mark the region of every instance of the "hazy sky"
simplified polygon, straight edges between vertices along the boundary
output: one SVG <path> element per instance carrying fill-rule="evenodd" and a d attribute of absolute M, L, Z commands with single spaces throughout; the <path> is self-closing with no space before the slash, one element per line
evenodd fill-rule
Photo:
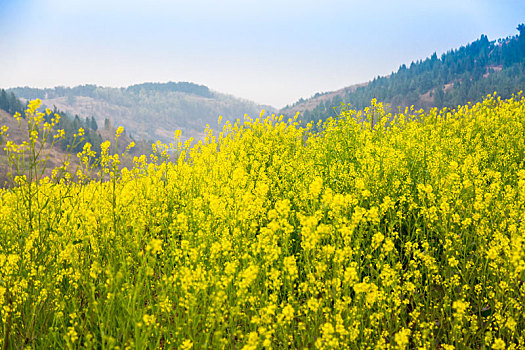
<path fill-rule="evenodd" d="M 483 1 L 456 0 L 422 1 L 385 0 L 381 1 L 347 1 L 223 0 L 219 1 L 179 0 L 0 0 L 0 87 L 30 86 L 37 87 L 72 86 L 89 83 L 117 87 L 146 82 L 189 81 L 206 85 L 214 90 L 278 107 L 309 97 L 317 92 L 333 90 L 369 80 L 378 75 L 389 74 L 401 65 L 461 46 L 486 34 L 490 40 L 517 34 L 516 26 L 525 21 L 525 0 Z"/>

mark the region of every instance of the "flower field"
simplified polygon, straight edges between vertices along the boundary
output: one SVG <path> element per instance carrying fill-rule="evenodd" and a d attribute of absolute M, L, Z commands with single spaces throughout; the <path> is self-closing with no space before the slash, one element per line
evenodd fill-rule
<path fill-rule="evenodd" d="M 78 157 L 79 168 L 72 178 L 64 165 L 51 179 L 40 176 L 45 158 L 38 150 L 61 135 L 51 132 L 54 120 L 49 112 L 38 112 L 38 102 L 32 102 L 27 112 L 28 141 L 21 146 L 8 141 L 8 130 L 2 129 L 2 145 L 18 174 L 13 187 L 0 190 L 0 342 L 6 348 L 72 348 L 285 349 L 294 348 L 347 349 L 525 349 L 525 147 L 525 99 L 521 93 L 506 101 L 490 95 L 482 103 L 445 110 L 389 112 L 377 101 L 360 113 L 347 108 L 337 117 L 315 127 L 272 115 L 223 124 L 222 132 L 206 131 L 206 139 L 193 145 L 176 140 L 172 145 L 154 144 L 152 155 L 135 158 L 133 167 L 123 167 L 120 156 L 111 152 L 113 145 L 106 142 L 97 158 L 87 145 Z"/>

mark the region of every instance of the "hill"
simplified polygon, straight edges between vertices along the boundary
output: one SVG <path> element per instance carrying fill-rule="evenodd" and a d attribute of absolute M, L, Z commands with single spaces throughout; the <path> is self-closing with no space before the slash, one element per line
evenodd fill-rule
<path fill-rule="evenodd" d="M 317 121 L 337 114 L 341 103 L 350 104 L 353 108 L 361 109 L 367 106 L 374 97 L 389 104 L 395 108 L 413 106 L 417 109 L 422 108 L 427 110 L 433 107 L 447 107 L 451 108 L 471 102 L 481 101 L 483 97 L 495 91 L 503 98 L 509 98 L 512 94 L 525 89 L 525 25 L 521 24 L 516 28 L 520 34 L 489 42 L 487 35 L 482 35 L 478 40 L 454 50 L 450 50 L 439 57 L 435 52 L 428 59 L 412 62 L 408 67 L 404 64 L 395 72 L 388 76 L 378 77 L 367 83 L 342 89 L 331 93 L 317 94 L 312 98 L 300 101 L 291 107 L 286 107 L 279 112 L 288 115 L 294 115 L 299 108 L 304 121 Z"/>
<path fill-rule="evenodd" d="M 46 156 L 44 176 L 51 176 L 53 169 L 64 164 L 67 159 L 70 164 L 74 174 L 79 163 L 76 155 L 83 150 L 85 144 L 89 141 L 92 150 L 96 152 L 95 159 L 100 156 L 102 141 L 109 140 L 112 145 L 116 144 L 115 140 L 116 128 L 111 125 L 107 125 L 99 129 L 96 121 L 92 118 L 81 119 L 78 115 L 72 116 L 65 112 L 59 110 L 55 107 L 50 114 L 44 112 L 43 121 L 49 123 L 56 114 L 61 117 L 51 132 L 51 136 L 59 134 L 63 130 L 63 137 L 59 138 L 51 148 L 48 141 L 40 151 Z M 8 140 L 17 146 L 29 142 L 28 123 L 24 105 L 12 92 L 8 93 L 0 88 L 0 127 L 4 128 L 0 134 L 0 187 L 12 185 L 9 172 L 16 174 L 15 168 L 10 167 L 5 147 Z M 122 158 L 122 164 L 129 167 L 133 165 L 132 156 L 151 153 L 151 145 L 144 142 L 135 142 L 124 132 L 119 137 L 117 151 L 121 154 L 125 152 Z M 12 116 L 18 112 L 21 116 L 20 122 Z M 80 129 L 84 130 L 81 137 L 76 137 Z M 135 145 L 133 148 L 126 150 L 133 141 Z M 28 169 L 20 170 L 20 174 L 25 174 Z M 23 167 L 24 161 L 17 165 Z M 38 111 L 44 111 L 41 106 Z M 42 130 L 38 131 L 41 137 Z M 27 161 L 27 152 L 25 158 Z"/>
<path fill-rule="evenodd" d="M 191 137 L 202 138 L 206 124 L 215 127 L 219 116 L 223 114 L 224 120 L 234 120 L 247 114 L 252 115 L 259 115 L 261 109 L 274 110 L 270 107 L 258 105 L 252 102 L 210 90 L 208 87 L 187 82 L 145 83 L 122 88 L 112 88 L 93 85 L 78 86 L 73 88 L 63 87 L 56 87 L 52 89 L 14 88 L 9 90 L 21 98 L 28 99 L 40 98 L 44 105 L 56 107 L 73 115 L 78 115 L 82 118 L 93 117 L 99 125 L 122 125 L 133 138 L 139 140 L 160 140 L 164 142 L 172 142 L 175 130 L 182 130 L 182 137 L 186 139 Z"/>
<path fill-rule="evenodd" d="M 17 119 L 13 118 L 12 114 L 0 109 L 0 126 L 4 126 L 8 127 L 9 140 L 13 141 L 15 144 L 19 145 L 28 139 L 27 132 L 28 124 L 25 119 L 21 119 L 21 122 L 19 126 Z M 48 147 L 44 148 L 43 152 L 47 157 L 46 169 L 44 173 L 45 176 L 51 176 L 52 170 L 61 165 L 68 158 L 67 153 L 63 148 L 58 145 L 52 148 Z M 9 172 L 13 172 L 14 169 L 10 168 L 4 148 L 5 144 L 1 135 L 0 137 L 0 188 L 10 183 Z M 78 165 L 78 161 L 77 157 L 73 156 L 69 158 L 74 168 Z"/>

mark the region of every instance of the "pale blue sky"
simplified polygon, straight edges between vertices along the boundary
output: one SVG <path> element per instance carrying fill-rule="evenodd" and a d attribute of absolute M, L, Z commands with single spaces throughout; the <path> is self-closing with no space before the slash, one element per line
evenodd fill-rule
<path fill-rule="evenodd" d="M 124 1 L 98 0 L 0 0 L 0 87 L 31 86 L 38 87 L 71 86 L 88 83 L 118 87 L 144 82 L 189 81 L 206 85 L 214 90 L 278 107 L 294 102 L 301 97 L 306 98 L 318 92 L 333 90 L 395 71 L 402 64 L 427 57 L 434 52 L 441 53 L 472 41 L 485 34 L 492 40 L 516 34 L 517 24 L 525 22 L 525 1 L 512 0 L 492 1 L 449 0 L 433 1 L 324 1 L 224 0 L 220 1 L 192 0 L 183 1 L 173 0 Z"/>

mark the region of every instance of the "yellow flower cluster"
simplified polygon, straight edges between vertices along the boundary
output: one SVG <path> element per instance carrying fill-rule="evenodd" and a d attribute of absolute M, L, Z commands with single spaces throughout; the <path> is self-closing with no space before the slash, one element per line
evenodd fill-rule
<path fill-rule="evenodd" d="M 52 179 L 40 178 L 33 168 L 18 174 L 18 185 L 0 191 L 0 341 L 6 348 L 208 348 L 269 349 L 292 348 L 350 349 L 525 348 L 525 100 L 520 93 L 508 101 L 489 95 L 484 102 L 451 110 L 414 111 L 410 109 L 393 114 L 375 100 L 364 112 L 345 108 L 338 117 L 315 126 L 271 115 L 223 123 L 222 132 L 206 130 L 204 139 L 194 144 L 179 141 L 179 132 L 173 145 L 154 144 L 152 156 L 135 157 L 133 169 L 121 168 L 119 155 L 112 153 L 110 142 L 102 143 L 102 153 L 97 156 L 88 144 L 78 156 L 81 161 L 77 175 L 66 177 L 67 165 Z M 37 101 L 31 103 L 27 114 L 32 122 L 26 143 L 18 146 L 4 137 L 2 147 L 9 154 L 39 146 L 58 116 L 43 129 Z"/>

